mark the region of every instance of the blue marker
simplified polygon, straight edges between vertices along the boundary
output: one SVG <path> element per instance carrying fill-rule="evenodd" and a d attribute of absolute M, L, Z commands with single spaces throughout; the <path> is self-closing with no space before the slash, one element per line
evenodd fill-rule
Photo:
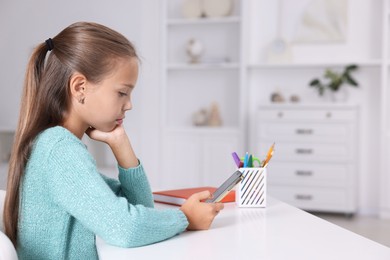
<path fill-rule="evenodd" d="M 248 167 L 248 158 L 249 160 L 248 152 L 246 152 L 244 160 L 244 166 L 243 164 L 244 168 Z"/>

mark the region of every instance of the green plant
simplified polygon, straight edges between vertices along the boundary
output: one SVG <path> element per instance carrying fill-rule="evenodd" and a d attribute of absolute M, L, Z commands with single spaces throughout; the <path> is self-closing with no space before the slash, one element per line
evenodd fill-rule
<path fill-rule="evenodd" d="M 342 73 L 338 73 L 333 71 L 327 68 L 324 74 L 324 78 L 328 80 L 326 81 L 328 82 L 324 83 L 319 79 L 318 78 L 314 79 L 309 83 L 310 87 L 313 87 L 318 89 L 319 95 L 323 95 L 325 90 L 328 89 L 335 92 L 339 90 L 343 84 L 348 84 L 354 87 L 358 87 L 358 84 L 355 79 L 351 76 L 351 72 L 352 72 L 358 69 L 358 65 L 349 65 L 344 68 L 344 70 Z"/>

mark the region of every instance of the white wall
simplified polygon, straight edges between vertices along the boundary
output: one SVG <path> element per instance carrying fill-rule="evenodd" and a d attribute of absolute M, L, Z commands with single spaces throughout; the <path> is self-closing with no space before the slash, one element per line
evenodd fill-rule
<path fill-rule="evenodd" d="M 307 43 L 293 44 L 292 56 L 294 61 L 299 62 L 333 62 L 349 60 L 358 61 L 375 58 L 380 58 L 381 52 L 381 11 L 382 1 L 378 0 L 348 0 L 347 23 L 347 30 L 345 42 L 325 43 Z M 250 53 L 249 62 L 253 63 L 261 60 L 264 62 L 265 50 L 270 43 L 277 37 L 277 24 L 280 22 L 281 37 L 289 42 L 293 40 L 293 33 L 297 28 L 296 18 L 293 14 L 301 12 L 308 3 L 314 1 L 308 0 L 282 0 L 276 1 L 258 0 L 250 1 L 250 17 L 258 17 L 250 25 L 250 29 L 254 38 L 250 45 Z M 281 11 L 282 17 L 279 22 L 278 18 L 278 3 L 282 3 Z"/>

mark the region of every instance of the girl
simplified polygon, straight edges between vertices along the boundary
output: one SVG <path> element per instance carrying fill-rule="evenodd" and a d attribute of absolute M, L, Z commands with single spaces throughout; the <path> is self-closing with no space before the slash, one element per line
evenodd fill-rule
<path fill-rule="evenodd" d="M 195 194 L 179 209 L 154 210 L 151 190 L 142 166 L 136 157 L 122 124 L 126 111 L 132 108 L 130 96 L 138 78 L 138 58 L 132 45 L 124 36 L 102 25 L 80 22 L 69 26 L 53 38 L 39 45 L 33 53 L 28 65 L 21 105 L 20 116 L 10 163 L 4 215 L 5 232 L 16 247 L 20 259 L 98 259 L 95 243 L 95 233 L 110 244 L 122 247 L 136 247 L 164 240 L 182 232 L 186 229 L 197 230 L 208 229 L 217 213 L 224 207 L 221 203 L 211 204 L 199 202 L 211 196 L 208 191 Z M 85 133 L 93 139 L 109 145 L 118 163 L 119 181 L 107 178 L 98 173 L 96 163 L 80 140 Z"/>

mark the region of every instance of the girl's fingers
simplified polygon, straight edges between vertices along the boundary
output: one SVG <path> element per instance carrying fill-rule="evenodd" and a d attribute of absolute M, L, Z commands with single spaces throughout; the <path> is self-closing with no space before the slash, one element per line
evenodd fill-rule
<path fill-rule="evenodd" d="M 205 191 L 199 192 L 192 195 L 193 198 L 199 201 L 204 200 L 210 198 L 211 194 L 210 191 L 206 190 Z"/>
<path fill-rule="evenodd" d="M 216 212 L 217 212 L 221 211 L 224 207 L 224 204 L 222 203 L 215 203 L 214 206 L 215 204 L 215 208 Z"/>

